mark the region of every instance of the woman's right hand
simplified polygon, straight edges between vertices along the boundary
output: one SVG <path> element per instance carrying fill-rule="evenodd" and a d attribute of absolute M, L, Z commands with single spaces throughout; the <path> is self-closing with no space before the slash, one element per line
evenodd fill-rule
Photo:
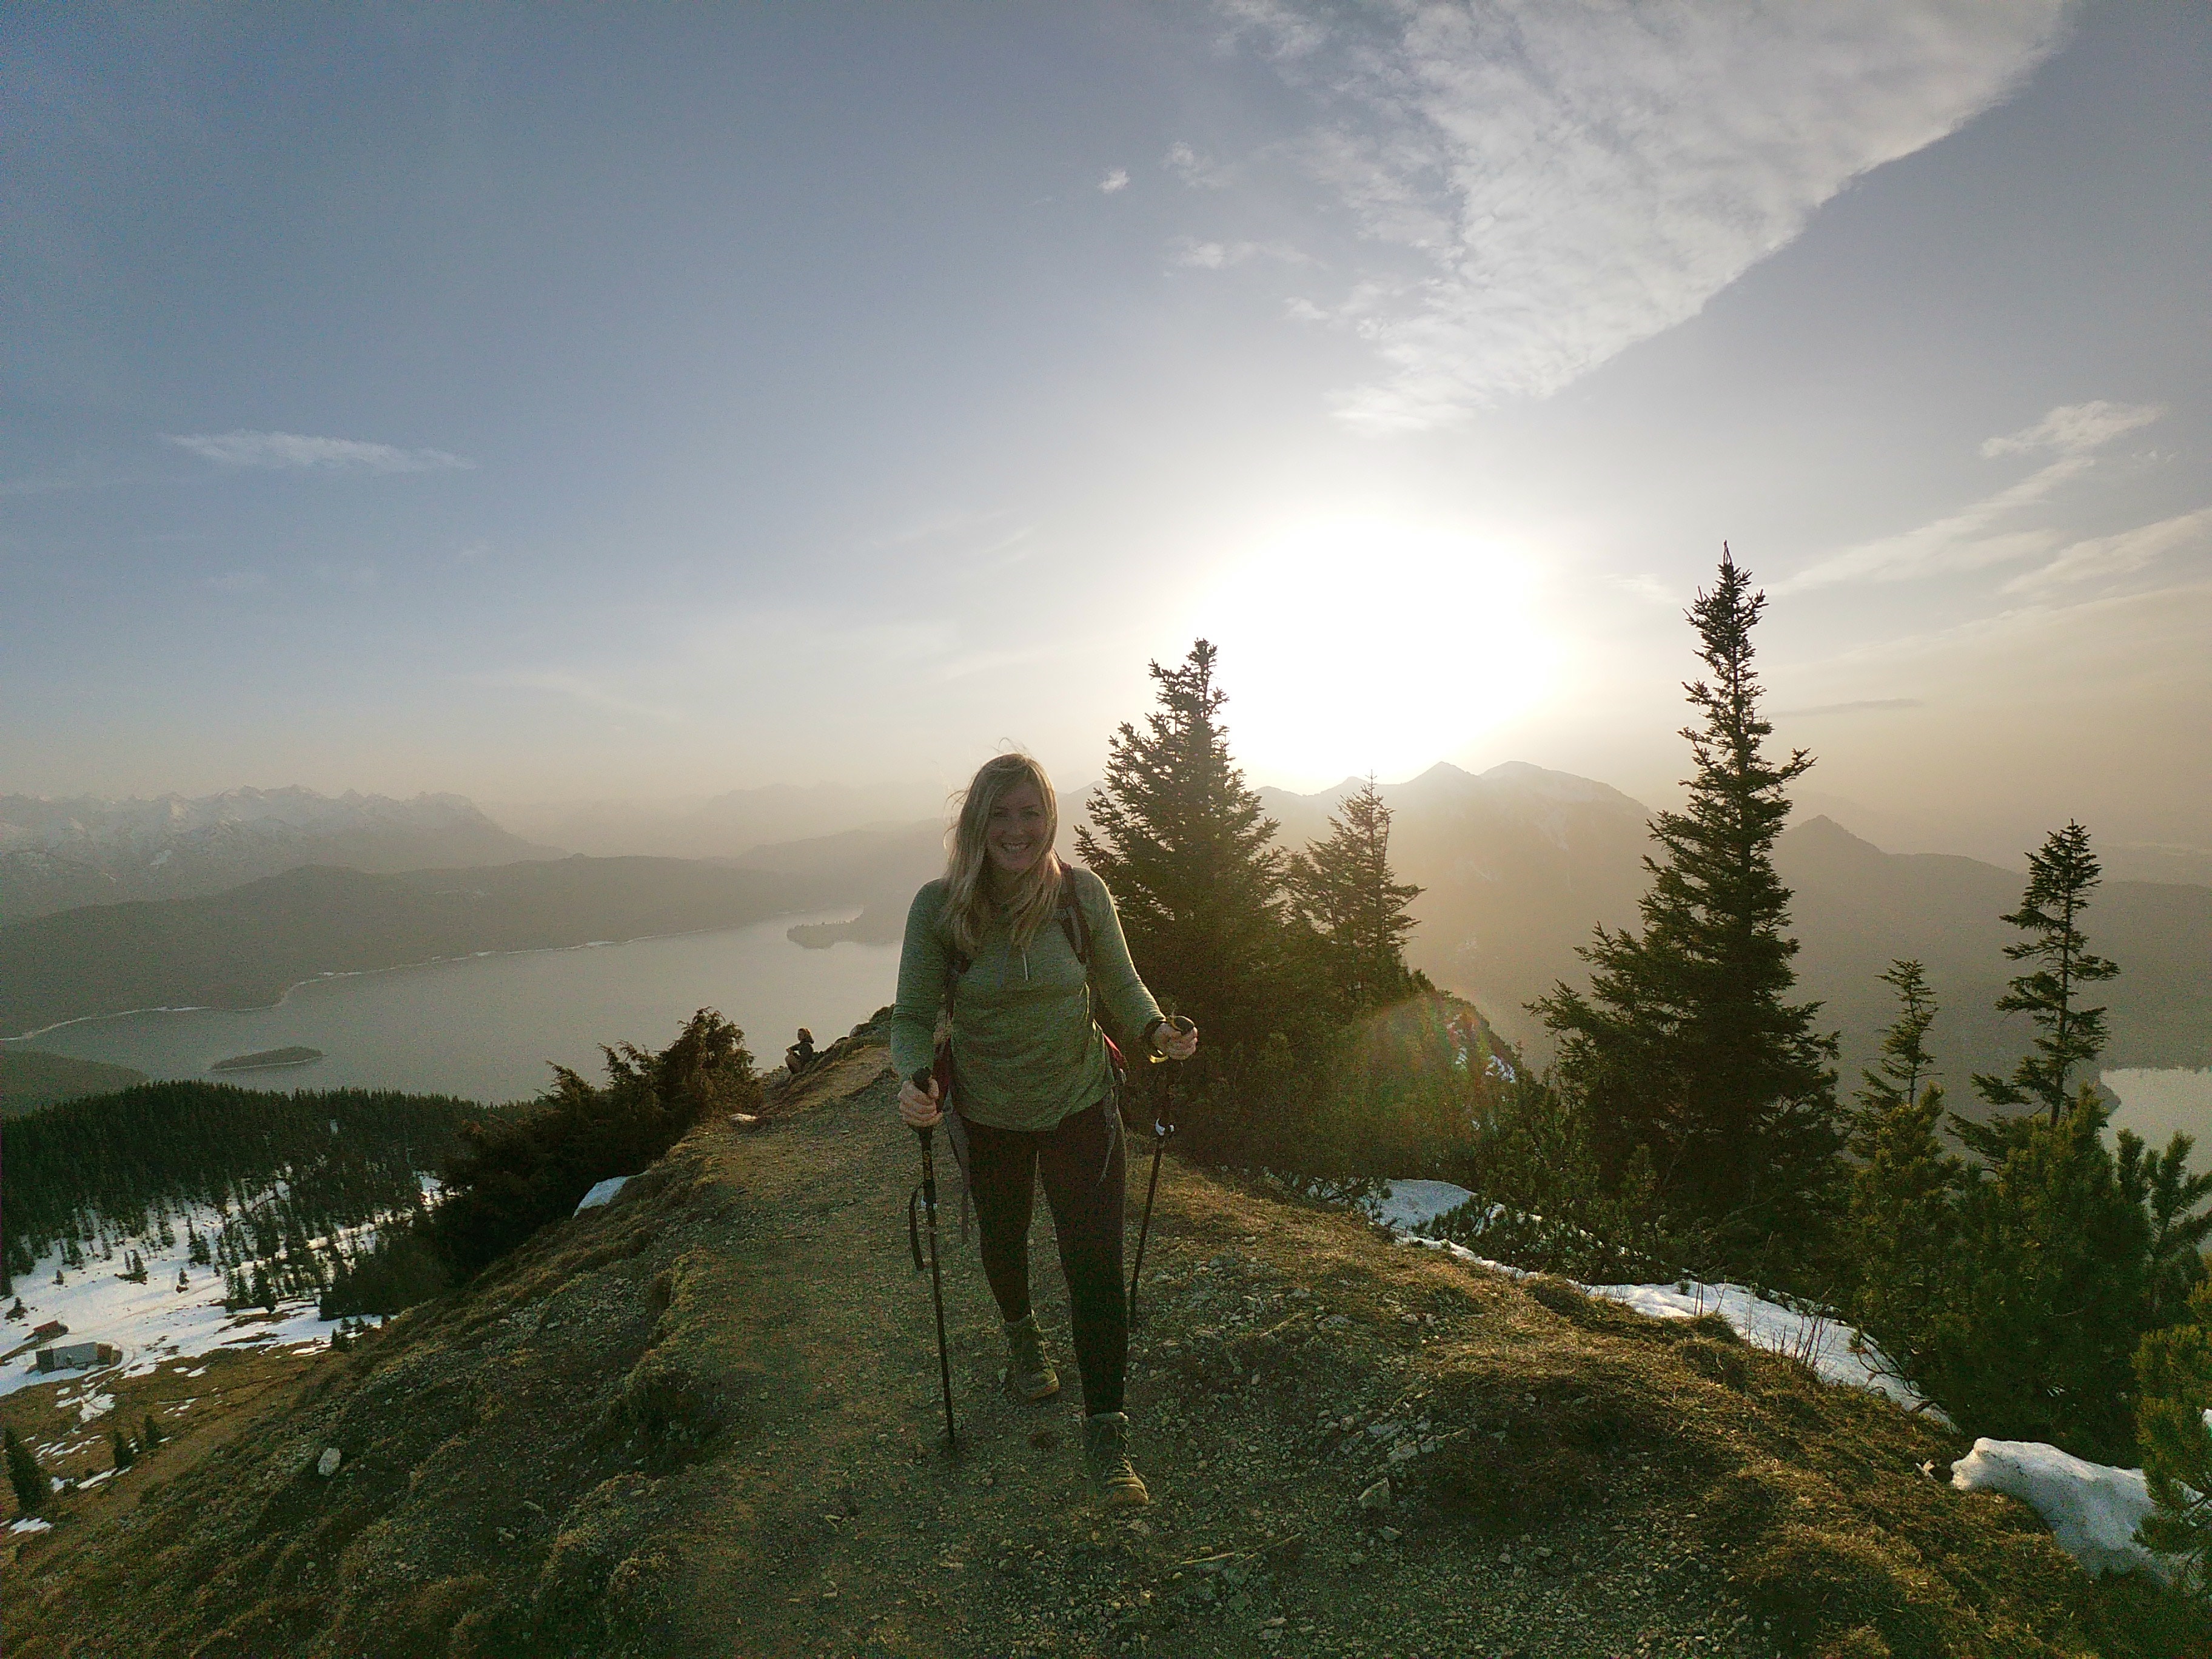
<path fill-rule="evenodd" d="M 939 1087 L 933 1076 L 926 1091 L 917 1087 L 911 1079 L 902 1079 L 898 1097 L 900 1115 L 908 1127 L 916 1129 L 934 1127 L 943 1116 L 939 1103 Z"/>

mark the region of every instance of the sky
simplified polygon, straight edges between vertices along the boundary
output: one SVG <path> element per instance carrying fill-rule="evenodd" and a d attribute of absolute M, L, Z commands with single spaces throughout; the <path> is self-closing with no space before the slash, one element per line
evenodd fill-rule
<path fill-rule="evenodd" d="M 0 791 L 114 796 L 288 785 L 517 801 L 690 797 L 777 782 L 957 781 L 1009 743 L 1071 781 L 1097 777 L 1115 727 L 1152 706 L 1146 665 L 1215 641 L 1232 745 L 1252 781 L 1293 788 L 1524 759 L 1662 799 L 1684 772 L 1689 603 L 1728 544 L 1770 599 L 1758 641 L 1778 741 L 1818 755 L 1807 789 L 1866 808 L 1923 846 L 2016 850 L 2073 816 L 2112 840 L 2212 847 L 2212 8 L 2162 2 L 1514 0 L 873 5 L 15 7 L 0 27 Z"/>

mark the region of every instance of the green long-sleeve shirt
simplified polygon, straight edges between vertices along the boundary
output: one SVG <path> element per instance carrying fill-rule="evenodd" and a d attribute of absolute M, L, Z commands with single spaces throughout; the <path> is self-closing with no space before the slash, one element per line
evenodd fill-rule
<path fill-rule="evenodd" d="M 1089 925 L 1091 965 L 1087 975 L 1063 927 L 1048 920 L 1022 950 L 1015 949 L 1004 918 L 995 921 L 954 991 L 951 1010 L 955 1097 L 963 1117 L 993 1127 L 1042 1131 L 1107 1097 L 1112 1079 L 1093 996 L 1126 1044 L 1139 1039 L 1161 1012 L 1134 969 L 1110 892 L 1095 872 L 1072 866 L 1066 872 Z M 912 903 L 905 927 L 891 1030 L 892 1058 L 902 1079 L 932 1065 L 936 1024 L 945 1001 L 950 940 L 943 919 L 946 888 L 941 878 L 922 886 Z"/>

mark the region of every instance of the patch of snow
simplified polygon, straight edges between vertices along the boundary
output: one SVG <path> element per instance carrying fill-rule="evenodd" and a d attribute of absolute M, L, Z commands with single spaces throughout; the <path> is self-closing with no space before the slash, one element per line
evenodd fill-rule
<path fill-rule="evenodd" d="M 1422 1226 L 1470 1201 L 1475 1196 L 1468 1190 L 1449 1182 L 1428 1180 L 1395 1180 L 1389 1182 L 1386 1194 L 1366 1201 L 1359 1207 L 1372 1219 L 1393 1229 L 1408 1229 Z"/>
<path fill-rule="evenodd" d="M 1826 1382 L 1882 1395 L 1906 1409 L 1953 1427 L 1951 1419 L 1919 1393 L 1873 1341 L 1836 1315 L 1824 1310 L 1800 1311 L 1772 1302 L 1741 1285 L 1685 1281 L 1662 1285 L 1580 1285 L 1584 1293 L 1619 1303 L 1652 1317 L 1687 1319 L 1718 1313 L 1747 1343 L 1801 1360 Z M 1457 1243 L 1399 1231 L 1399 1242 L 1443 1251 L 1467 1265 L 1518 1279 L 1534 1276 L 1526 1270 L 1483 1257 Z"/>
<path fill-rule="evenodd" d="M 22 1517 L 12 1522 L 9 1529 L 11 1534 L 35 1534 L 52 1529 L 52 1523 L 49 1521 L 36 1517 Z"/>
<path fill-rule="evenodd" d="M 578 1204 L 575 1213 L 609 1204 L 631 1177 L 623 1176 L 611 1177 L 600 1181 L 591 1188 Z"/>
<path fill-rule="evenodd" d="M 2136 1529 L 2153 1508 L 2143 1472 L 2089 1462 L 2045 1443 L 1978 1438 L 1967 1456 L 1953 1464 L 1952 1486 L 1961 1492 L 1990 1491 L 2026 1501 L 2051 1528 L 2055 1540 L 2093 1576 L 2144 1570 L 2167 1582 L 2174 1577 L 2173 1563 L 2136 1542 Z"/>
<path fill-rule="evenodd" d="M 1948 1425 L 1950 1420 L 1914 1389 L 1894 1364 L 1865 1335 L 1828 1310 L 1801 1311 L 1766 1300 L 1745 1287 L 1730 1284 L 1706 1285 L 1692 1281 L 1675 1285 L 1584 1285 L 1588 1294 L 1615 1301 L 1654 1317 L 1690 1318 L 1718 1312 L 1747 1343 L 1799 1359 L 1825 1381 L 1880 1394 L 1912 1412 L 1925 1413 Z"/>
<path fill-rule="evenodd" d="M 86 1397 L 76 1403 L 81 1425 L 87 1425 L 94 1418 L 112 1411 L 116 1402 L 112 1395 L 95 1394 Z"/>

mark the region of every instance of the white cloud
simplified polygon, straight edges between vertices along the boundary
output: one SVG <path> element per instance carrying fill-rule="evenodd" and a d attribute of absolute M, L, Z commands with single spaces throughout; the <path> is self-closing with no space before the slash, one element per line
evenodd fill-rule
<path fill-rule="evenodd" d="M 2159 417 L 2160 407 L 2097 402 L 2055 408 L 2033 426 L 1983 443 L 1979 453 L 1991 459 L 2054 450 L 2057 456 L 2029 476 L 1955 513 L 1903 532 L 1849 548 L 1800 572 L 1774 590 L 1785 592 L 1851 580 L 1899 580 L 1973 568 L 2049 552 L 2064 538 L 2048 526 L 2003 527 L 2023 510 L 2043 504 L 2062 488 L 2098 467 L 2097 449 Z"/>
<path fill-rule="evenodd" d="M 222 465 L 243 468 L 313 469 L 395 473 L 474 469 L 477 463 L 446 452 L 429 448 L 404 449 L 385 444 L 275 432 L 238 430 L 222 434 L 162 434 L 163 441 Z"/>
<path fill-rule="evenodd" d="M 1108 171 L 1102 178 L 1097 188 L 1103 193 L 1113 194 L 1125 190 L 1130 183 L 1130 175 L 1126 168 L 1116 167 Z"/>
<path fill-rule="evenodd" d="M 1405 0 L 1219 0 L 1238 39 L 1257 44 L 1288 82 L 1310 94 L 1328 112 L 1302 151 L 1308 172 L 1352 213 L 1372 267 L 1336 314 L 1371 342 L 1388 373 L 1341 398 L 1341 417 L 1378 432 L 1432 428 L 1504 397 L 1549 395 L 1628 346 L 1692 317 L 1713 295 L 1801 233 L 1814 210 L 1859 175 L 1940 139 L 2013 90 L 2059 40 L 2064 0 L 1749 0 L 1727 4 Z"/>
<path fill-rule="evenodd" d="M 2041 595 L 2072 584 L 2131 574 L 2173 552 L 2195 547 L 2212 549 L 2212 507 L 2207 507 L 2114 534 L 2077 541 L 2065 547 L 2049 564 L 2013 578 L 2003 588 L 2008 593 Z"/>

